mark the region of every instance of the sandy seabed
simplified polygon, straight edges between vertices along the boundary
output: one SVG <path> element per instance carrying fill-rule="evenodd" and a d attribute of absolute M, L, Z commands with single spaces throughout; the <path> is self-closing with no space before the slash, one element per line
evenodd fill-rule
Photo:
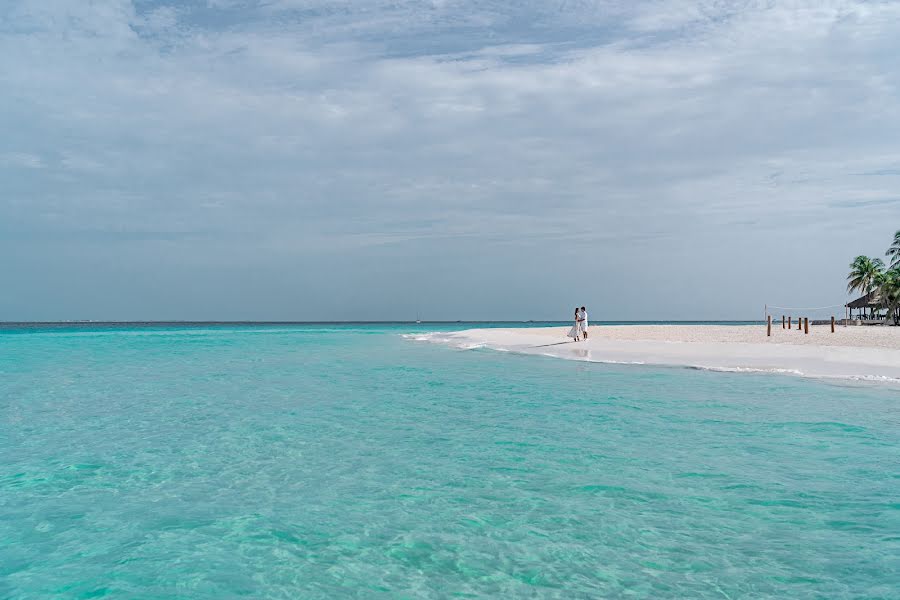
<path fill-rule="evenodd" d="M 568 327 L 475 329 L 458 332 L 440 332 L 417 337 L 424 340 L 446 343 L 463 348 L 481 347 L 585 361 L 683 366 L 722 371 L 774 372 L 821 378 L 880 381 L 900 385 L 900 327 L 837 327 L 833 334 L 829 325 L 811 326 L 808 335 L 796 329 L 787 330 L 773 323 L 772 337 L 766 336 L 766 325 L 635 325 L 590 327 L 588 340 L 575 342 L 566 337 Z"/>

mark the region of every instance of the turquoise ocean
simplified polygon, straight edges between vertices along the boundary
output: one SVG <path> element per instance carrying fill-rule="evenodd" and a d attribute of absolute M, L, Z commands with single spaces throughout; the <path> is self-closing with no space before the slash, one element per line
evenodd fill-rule
<path fill-rule="evenodd" d="M 900 392 L 875 386 L 839 385 L 792 377 L 588 363 L 418 342 L 402 334 L 468 327 L 457 325 L 0 325 L 0 599 L 147 598 L 221 599 L 234 598 L 900 598 Z"/>

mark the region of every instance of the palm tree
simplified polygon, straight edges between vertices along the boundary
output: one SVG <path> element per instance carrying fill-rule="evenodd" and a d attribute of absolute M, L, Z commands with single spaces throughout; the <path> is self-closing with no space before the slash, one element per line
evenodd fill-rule
<path fill-rule="evenodd" d="M 900 314 L 897 313 L 900 308 L 900 265 L 898 267 L 887 271 L 883 271 L 876 276 L 875 280 L 875 284 L 879 292 L 882 306 L 887 307 L 887 312 L 885 322 L 886 326 L 891 320 L 896 326 L 900 321 Z"/>
<path fill-rule="evenodd" d="M 850 293 L 858 291 L 865 295 L 876 289 L 876 280 L 884 271 L 884 264 L 882 260 L 878 258 L 872 258 L 862 255 L 856 257 L 850 265 L 851 270 L 847 278 L 848 282 L 847 288 Z"/>
<path fill-rule="evenodd" d="M 886 255 L 890 260 L 890 268 L 895 268 L 900 267 L 900 229 L 895 234 L 892 244 L 886 253 Z"/>
<path fill-rule="evenodd" d="M 850 265 L 851 270 L 847 278 L 848 282 L 848 292 L 859 291 L 864 294 L 871 292 L 875 286 L 875 279 L 879 273 L 883 272 L 884 268 L 884 264 L 882 260 L 878 258 L 872 258 L 862 255 L 856 257 Z"/>

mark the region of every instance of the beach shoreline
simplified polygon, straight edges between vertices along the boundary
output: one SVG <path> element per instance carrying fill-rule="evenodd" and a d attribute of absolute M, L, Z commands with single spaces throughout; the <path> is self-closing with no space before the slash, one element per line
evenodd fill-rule
<path fill-rule="evenodd" d="M 718 371 L 777 373 L 822 379 L 872 381 L 900 386 L 900 327 L 837 327 L 833 334 L 829 325 L 811 327 L 809 334 L 793 329 L 782 329 L 779 322 L 768 338 L 765 325 L 635 325 L 590 327 L 589 340 L 576 342 L 566 339 L 566 327 L 478 329 L 411 335 L 413 339 L 447 344 L 460 348 L 484 348 L 565 359 L 593 362 L 686 367 Z"/>

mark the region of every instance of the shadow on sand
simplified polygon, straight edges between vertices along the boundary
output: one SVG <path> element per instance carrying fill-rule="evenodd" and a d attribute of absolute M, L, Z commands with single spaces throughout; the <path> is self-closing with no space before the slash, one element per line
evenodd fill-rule
<path fill-rule="evenodd" d="M 543 345 L 533 346 L 530 348 L 538 348 L 549 347 L 558 345 L 562 345 L 571 343 L 575 343 L 577 342 L 573 340 L 571 341 L 566 341 L 549 344 Z"/>

